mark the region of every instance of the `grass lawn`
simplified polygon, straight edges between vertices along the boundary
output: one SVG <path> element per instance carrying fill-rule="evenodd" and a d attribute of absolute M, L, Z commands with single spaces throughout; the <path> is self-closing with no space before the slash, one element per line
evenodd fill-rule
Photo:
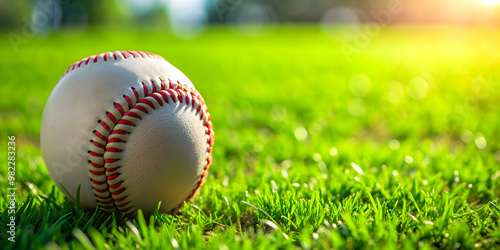
<path fill-rule="evenodd" d="M 11 31 L 3 31 L 0 37 L 0 94 L 0 207 L 1 211 L 0 238 L 2 247 L 113 249 L 143 247 L 193 249 L 202 247 L 227 249 L 300 248 L 494 248 L 500 248 L 500 107 L 500 35 L 497 30 L 484 28 L 433 26 L 396 26 L 383 29 L 354 50 L 339 41 L 349 27 L 339 28 L 326 34 L 317 26 L 280 26 L 258 37 L 245 37 L 224 28 L 213 28 L 197 39 L 185 41 L 163 33 L 92 30 L 84 34 L 67 31 L 41 38 L 31 38 L 14 50 L 6 36 Z M 39 148 L 40 123 L 44 104 L 61 75 L 73 62 L 93 54 L 116 50 L 143 50 L 159 54 L 183 71 L 190 78 L 207 102 L 215 129 L 214 161 L 208 178 L 197 197 L 185 206 L 181 215 L 141 214 L 130 218 L 98 211 L 82 211 L 67 200 L 50 179 Z M 16 136 L 16 243 L 8 242 L 9 205 L 7 173 L 7 136 Z"/>

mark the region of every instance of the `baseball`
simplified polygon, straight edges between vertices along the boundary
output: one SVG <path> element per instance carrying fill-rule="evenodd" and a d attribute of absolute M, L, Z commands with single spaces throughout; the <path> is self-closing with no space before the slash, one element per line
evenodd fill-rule
<path fill-rule="evenodd" d="M 159 210 L 164 213 L 173 213 L 179 210 L 184 202 L 192 198 L 204 182 L 212 160 L 211 156 L 214 139 L 212 123 L 204 100 L 187 77 L 163 58 L 155 54 L 141 51 L 117 51 L 91 56 L 75 63 L 65 72 L 51 93 L 44 108 L 41 127 L 41 149 L 46 166 L 51 177 L 61 191 L 73 202 L 78 202 L 82 209 L 100 208 L 109 212 L 131 213 L 139 209 L 152 213 L 160 205 Z"/>

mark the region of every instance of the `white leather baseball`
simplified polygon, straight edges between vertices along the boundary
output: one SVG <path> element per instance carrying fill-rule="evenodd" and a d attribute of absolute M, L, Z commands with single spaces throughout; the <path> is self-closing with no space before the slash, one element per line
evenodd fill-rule
<path fill-rule="evenodd" d="M 150 53 L 138 51 L 117 51 L 104 53 L 86 58 L 73 64 L 61 78 L 53 90 L 44 108 L 41 129 L 41 145 L 43 157 L 50 175 L 58 187 L 74 202 L 77 198 L 77 191 L 80 187 L 79 199 L 81 208 L 88 209 L 99 207 L 106 211 L 117 211 L 128 213 L 141 209 L 146 212 L 153 212 L 161 201 L 160 212 L 173 213 L 182 206 L 183 202 L 193 197 L 205 179 L 210 164 L 214 135 L 209 114 L 203 99 L 186 76 L 160 56 Z"/>

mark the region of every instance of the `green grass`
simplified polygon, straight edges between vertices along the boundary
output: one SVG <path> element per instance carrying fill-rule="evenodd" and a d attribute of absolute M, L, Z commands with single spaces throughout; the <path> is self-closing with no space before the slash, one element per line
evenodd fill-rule
<path fill-rule="evenodd" d="M 3 81 L 0 85 L 0 175 L 1 247 L 57 247 L 75 249 L 112 249 L 142 247 L 191 249 L 204 247 L 230 249 L 281 248 L 455 248 L 500 248 L 500 140 L 500 111 L 499 34 L 492 29 L 463 27 L 401 26 L 386 28 L 371 38 L 367 46 L 347 59 L 338 40 L 330 38 L 317 26 L 282 26 L 258 37 L 243 37 L 222 28 L 213 28 L 197 39 L 185 41 L 164 33 L 106 31 L 94 30 L 84 34 L 67 31 L 41 38 L 30 39 L 15 53 L 4 32 L 0 39 L 0 75 Z M 92 54 L 123 49 L 151 51 L 163 56 L 186 74 L 205 98 L 213 120 L 215 132 L 214 161 L 208 178 L 197 197 L 184 208 L 180 216 L 157 214 L 128 218 L 117 214 L 109 215 L 99 211 L 82 211 L 67 200 L 52 182 L 45 168 L 39 146 L 39 130 L 44 103 L 60 76 L 71 63 Z M 7 136 L 16 135 L 17 232 L 15 245 L 7 241 L 8 206 L 7 187 Z M 369 79 L 370 87 L 358 87 L 352 82 L 358 79 Z M 423 94 L 422 85 L 429 86 L 424 99 L 411 98 Z M 340 38 L 344 29 L 332 32 Z"/>

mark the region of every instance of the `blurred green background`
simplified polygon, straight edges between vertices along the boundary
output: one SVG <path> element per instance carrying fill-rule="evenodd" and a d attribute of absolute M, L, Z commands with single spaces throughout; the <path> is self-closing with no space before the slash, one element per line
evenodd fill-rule
<path fill-rule="evenodd" d="M 500 4 L 495 0 L 438 1 L 374 0 L 366 1 L 318 0 L 308 3 L 297 1 L 192 0 L 188 1 L 164 0 L 135 0 L 115 1 L 69 0 L 9 1 L 1 0 L 0 4 L 1 56 L 1 71 L 4 81 L 0 90 L 4 98 L 0 99 L 2 135 L 20 133 L 36 145 L 43 104 L 66 66 L 86 56 L 103 52 L 129 49 L 150 51 L 160 54 L 179 67 L 203 90 L 229 92 L 227 98 L 236 98 L 230 92 L 248 91 L 244 103 L 251 105 L 249 98 L 260 98 L 266 102 L 285 107 L 304 106 L 300 116 L 306 116 L 315 110 L 308 101 L 323 102 L 325 112 L 345 114 L 341 123 L 365 125 L 359 122 L 371 115 L 370 122 L 389 131 L 381 133 L 386 136 L 406 137 L 415 132 L 419 135 L 433 135 L 446 132 L 481 131 L 481 126 L 493 126 L 492 121 L 468 119 L 467 113 L 492 112 L 496 106 L 487 101 L 494 99 L 498 84 L 496 43 L 500 18 Z M 333 91 L 319 91 L 324 97 L 301 98 L 300 95 L 320 89 L 330 85 Z M 396 129 L 400 115 L 422 122 Z M 288 94 L 286 104 L 273 103 L 272 95 Z M 392 113 L 391 109 L 405 109 L 405 113 Z M 230 99 L 230 106 L 242 105 Z M 213 97 L 215 103 L 223 101 Z M 430 113 L 427 117 L 419 113 Z"/>

